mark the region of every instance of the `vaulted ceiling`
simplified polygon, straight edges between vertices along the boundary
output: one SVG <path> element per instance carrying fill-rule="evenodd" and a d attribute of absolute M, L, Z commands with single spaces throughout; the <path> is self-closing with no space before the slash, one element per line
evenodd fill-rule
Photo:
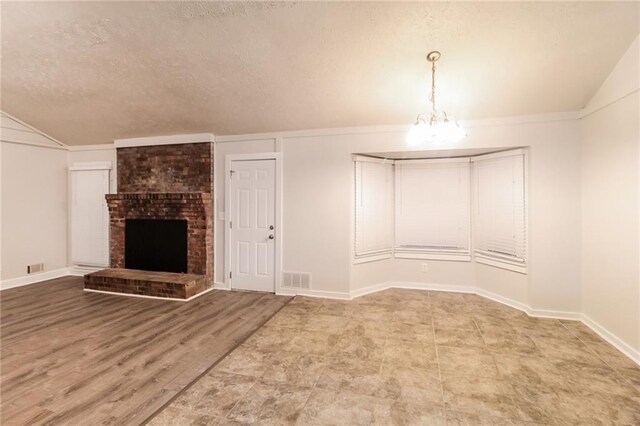
<path fill-rule="evenodd" d="M 426 110 L 430 75 L 425 53 L 436 49 L 442 52 L 437 75 L 439 103 L 460 119 L 472 119 L 582 109 L 640 31 L 639 2 L 468 2 L 452 3 L 356 2 L 332 3 L 230 2 L 2 2 L 2 109 L 70 145 L 106 143 L 118 138 L 168 134 L 207 132 L 231 134 L 351 126 L 412 123 L 417 113 Z"/>

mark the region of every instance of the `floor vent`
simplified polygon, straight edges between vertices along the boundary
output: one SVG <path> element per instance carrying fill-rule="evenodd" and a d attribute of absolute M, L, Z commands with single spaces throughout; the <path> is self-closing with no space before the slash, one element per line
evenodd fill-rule
<path fill-rule="evenodd" d="M 282 286 L 289 288 L 295 288 L 310 289 L 311 279 L 311 274 L 302 272 L 283 272 Z"/>
<path fill-rule="evenodd" d="M 27 265 L 27 274 L 37 273 L 40 272 L 44 271 L 44 263 L 37 263 L 35 264 Z"/>

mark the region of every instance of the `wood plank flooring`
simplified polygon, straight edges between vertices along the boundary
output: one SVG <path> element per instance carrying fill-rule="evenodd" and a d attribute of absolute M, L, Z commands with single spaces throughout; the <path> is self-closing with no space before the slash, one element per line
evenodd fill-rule
<path fill-rule="evenodd" d="M 258 328 L 288 302 L 290 298 L 261 293 L 212 291 L 190 302 L 165 301 L 83 292 L 82 277 L 67 277 L 0 292 L 0 424 L 5 425 L 48 424 L 141 424 Z"/>

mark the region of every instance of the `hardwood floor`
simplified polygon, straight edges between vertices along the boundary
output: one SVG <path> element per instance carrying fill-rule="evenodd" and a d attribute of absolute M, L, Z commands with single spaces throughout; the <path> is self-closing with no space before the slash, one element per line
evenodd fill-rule
<path fill-rule="evenodd" d="M 190 302 L 165 301 L 83 292 L 81 277 L 67 277 L 0 292 L 0 377 L 1 383 L 0 423 L 5 425 L 44 424 L 141 424 L 251 334 L 288 302 L 290 298 L 261 293 L 212 291 Z"/>

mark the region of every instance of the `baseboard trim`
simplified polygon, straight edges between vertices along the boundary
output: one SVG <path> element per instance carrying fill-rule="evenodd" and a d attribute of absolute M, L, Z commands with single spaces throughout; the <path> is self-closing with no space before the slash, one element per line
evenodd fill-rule
<path fill-rule="evenodd" d="M 42 272 L 21 277 L 14 278 L 0 281 L 0 290 L 4 290 L 23 286 L 33 284 L 52 279 L 54 279 L 70 275 L 69 268 L 61 268 L 55 270 Z"/>
<path fill-rule="evenodd" d="M 78 276 L 83 276 L 87 274 L 100 271 L 109 267 L 97 267 L 81 266 L 75 265 L 69 268 L 68 267 L 69 273 L 69 275 Z"/>
<path fill-rule="evenodd" d="M 210 287 L 210 288 L 189 298 L 185 299 L 165 297 L 161 297 L 135 294 L 115 292 L 98 290 L 84 288 L 83 290 L 86 292 L 106 294 L 118 296 L 135 297 L 137 298 L 150 299 L 169 301 L 188 302 L 193 300 L 215 289 L 214 287 Z"/>
<path fill-rule="evenodd" d="M 308 289 L 297 289 L 281 288 L 276 293 L 277 295 L 290 296 L 299 296 L 312 297 L 332 299 L 343 300 L 352 300 L 350 293 L 342 292 L 336 292 L 324 291 Z"/>
<path fill-rule="evenodd" d="M 633 348 L 608 330 L 603 326 L 585 314 L 581 314 L 581 321 L 602 338 L 624 354 L 639 365 L 640 365 L 640 351 Z"/>

